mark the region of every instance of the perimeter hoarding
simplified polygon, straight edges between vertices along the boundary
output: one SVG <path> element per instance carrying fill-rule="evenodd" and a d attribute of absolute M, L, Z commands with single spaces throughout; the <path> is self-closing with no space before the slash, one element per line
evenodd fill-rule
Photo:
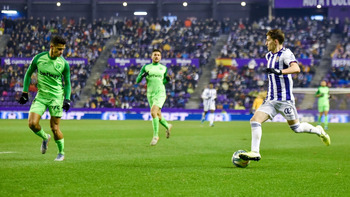
<path fill-rule="evenodd" d="M 152 120 L 149 109 L 71 109 L 68 113 L 64 112 L 62 118 L 66 120 L 97 119 L 106 120 L 143 120 L 147 121 Z M 167 121 L 185 121 L 189 120 L 196 121 L 200 121 L 202 112 L 202 110 L 171 109 L 163 109 L 162 114 Z M 221 111 L 217 110 L 214 115 L 216 121 L 249 121 L 252 116 L 248 110 L 233 110 Z M 29 109 L 21 108 L 23 109 L 13 108 L 2 108 L 0 111 L 0 119 L 27 119 Z M 329 112 L 329 122 L 334 123 L 346 123 L 350 122 L 350 111 L 334 110 Z M 299 117 L 301 121 L 310 122 L 316 122 L 318 114 L 317 110 L 299 110 Z M 286 121 L 280 114 L 273 119 L 273 122 L 284 122 Z M 42 119 L 51 119 L 48 110 L 42 117 Z"/>

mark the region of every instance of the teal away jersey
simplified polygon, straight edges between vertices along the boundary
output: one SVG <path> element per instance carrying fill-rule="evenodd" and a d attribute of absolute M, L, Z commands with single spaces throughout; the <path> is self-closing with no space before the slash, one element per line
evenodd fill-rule
<path fill-rule="evenodd" d="M 62 57 L 52 58 L 49 56 L 49 52 L 42 52 L 34 57 L 25 75 L 23 91 L 28 93 L 28 90 L 32 73 L 36 70 L 38 71 L 38 85 L 37 83 L 38 91 L 37 96 L 45 98 L 61 98 L 64 94 L 66 99 L 70 100 L 71 89 L 70 76 L 70 70 L 68 62 Z M 64 79 L 65 85 L 63 89 L 62 80 L 62 76 Z"/>
<path fill-rule="evenodd" d="M 147 94 L 153 94 L 164 93 L 165 95 L 165 88 L 164 83 L 165 85 L 168 81 L 164 78 L 167 76 L 167 67 L 159 63 L 150 63 L 152 64 L 147 64 L 143 66 L 136 80 L 137 83 L 141 82 L 142 78 L 141 77 L 144 72 L 148 72 L 148 76 L 146 76 L 147 86 Z"/>
<path fill-rule="evenodd" d="M 317 93 L 316 91 L 316 95 L 319 94 L 323 95 L 319 97 L 318 98 L 318 103 L 321 104 L 328 104 L 329 100 L 329 88 L 327 87 L 321 87 L 323 86 L 319 87 Z"/>

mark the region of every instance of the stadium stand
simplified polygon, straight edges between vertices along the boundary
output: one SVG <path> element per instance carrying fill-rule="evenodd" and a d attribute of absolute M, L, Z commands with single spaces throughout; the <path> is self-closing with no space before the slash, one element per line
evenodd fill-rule
<path fill-rule="evenodd" d="M 235 21 L 225 20 L 225 25 L 211 19 L 195 20 L 186 25 L 184 21 L 179 20 L 172 23 L 164 20 L 142 19 L 135 20 L 127 19 L 116 22 L 101 19 L 90 24 L 83 17 L 78 20 L 57 17 L 48 20 L 43 17 L 35 20 L 33 18 L 13 20 L 4 18 L 0 23 L 4 28 L 3 32 L 9 34 L 10 38 L 4 51 L 5 57 L 31 57 L 38 53 L 46 50 L 51 36 L 56 33 L 63 34 L 68 40 L 64 57 L 80 57 L 88 59 L 88 64 L 71 66 L 72 92 L 72 98 L 73 104 L 80 99 L 80 93 L 90 75 L 91 67 L 99 56 L 107 39 L 115 33 L 119 34 L 116 42 L 110 53 L 110 58 L 148 58 L 155 47 L 163 50 L 163 58 L 199 58 L 201 67 L 172 65 L 169 68 L 169 73 L 172 77 L 172 81 L 166 86 L 168 99 L 163 107 L 172 108 L 183 108 L 197 86 L 198 81 L 211 53 L 210 51 L 220 33 L 229 33 L 229 39 L 222 49 L 219 57 L 228 58 L 264 58 L 266 51 L 264 42 L 266 30 L 280 26 L 286 33 L 287 39 L 285 45 L 293 51 L 299 59 L 310 58 L 314 60 L 311 65 L 301 65 L 301 73 L 294 76 L 294 87 L 309 87 L 317 68 L 318 62 L 324 53 L 325 47 L 334 27 L 334 20 L 317 21 L 306 18 L 278 18 L 272 23 L 265 18 L 256 21 L 242 20 Z M 145 83 L 135 84 L 135 79 L 142 65 L 138 65 L 123 68 L 110 66 L 104 71 L 96 83 L 90 98 L 85 101 L 84 107 L 98 108 L 102 107 L 111 108 L 147 108 Z M 218 91 L 217 109 L 234 109 L 240 102 L 244 108 L 250 109 L 254 99 L 259 92 L 264 91 L 266 76 L 263 72 L 264 63 L 253 69 L 247 65 L 238 68 L 219 65 L 211 71 L 212 75 L 210 82 L 215 83 Z M 0 68 L 1 78 L 1 93 L 0 106 L 18 107 L 18 104 L 12 98 L 17 97 L 22 88 L 24 74 L 28 66 L 6 65 Z M 331 70 L 326 76 L 334 87 L 349 87 L 349 76 L 348 67 L 340 66 Z M 343 58 L 349 58 L 349 25 L 345 24 L 343 34 L 344 38 L 332 55 L 332 57 Z M 34 75 L 30 86 L 31 96 L 35 96 L 36 88 L 35 76 Z M 298 100 L 302 100 L 304 95 L 296 95 Z M 7 28 L 4 24 L 8 24 Z"/>
<path fill-rule="evenodd" d="M 211 19 L 199 20 L 193 20 L 190 26 L 186 26 L 184 21 L 179 20 L 171 24 L 165 20 L 160 21 L 146 20 L 130 20 L 120 21 L 120 25 L 119 37 L 111 52 L 111 58 L 150 58 L 151 51 L 155 48 L 163 49 L 162 58 L 198 58 L 201 65 L 207 64 L 207 60 L 210 55 L 210 51 L 221 31 L 219 23 Z M 135 65 L 126 68 L 110 67 L 104 71 L 100 78 L 96 83 L 94 93 L 91 98 L 85 102 L 85 106 L 100 107 L 140 108 L 148 107 L 145 83 L 138 84 L 134 84 L 138 73 L 143 65 Z M 193 65 L 169 65 L 168 72 L 172 79 L 166 86 L 168 98 L 163 106 L 169 108 L 184 108 L 186 103 L 197 85 L 197 82 L 201 74 L 201 69 Z"/>
<path fill-rule="evenodd" d="M 87 23 L 85 19 L 81 17 L 77 22 L 73 19 L 68 20 L 64 16 L 62 19 L 58 17 L 48 20 L 43 17 L 35 20 L 33 18 L 12 20 L 4 18 L 1 23 L 8 24 L 5 28 L 5 32 L 9 34 L 10 38 L 4 51 L 5 57 L 32 57 L 40 52 L 47 51 L 49 46 L 49 42 L 52 35 L 57 34 L 63 35 L 67 40 L 66 49 L 63 56 L 66 58 L 73 58 L 77 57 L 88 59 L 88 65 L 71 65 L 71 74 L 72 96 L 71 94 L 72 106 L 79 99 L 81 88 L 85 85 L 86 81 L 90 74 L 91 67 L 103 49 L 104 44 L 106 40 L 113 33 L 108 21 L 99 20 L 92 23 Z M 16 107 L 20 106 L 12 97 L 22 91 L 24 75 L 28 66 L 27 64 L 22 67 L 15 65 L 9 65 L 1 66 L 1 88 L 2 90 L 0 106 L 12 107 Z M 30 88 L 31 96 L 35 98 L 36 92 L 35 73 L 32 77 Z"/>

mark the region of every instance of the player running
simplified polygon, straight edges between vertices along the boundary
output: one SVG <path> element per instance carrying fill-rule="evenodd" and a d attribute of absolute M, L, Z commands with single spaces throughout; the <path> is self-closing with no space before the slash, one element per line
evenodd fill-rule
<path fill-rule="evenodd" d="M 64 161 L 64 141 L 63 134 L 60 129 L 59 126 L 63 111 L 63 109 L 67 112 L 70 107 L 71 84 L 70 79 L 70 68 L 68 63 L 62 56 L 66 42 L 61 36 L 53 36 L 50 42 L 50 50 L 36 55 L 33 59 L 25 75 L 22 94 L 18 102 L 21 104 L 25 104 L 29 99 L 28 94 L 28 90 L 33 72 L 38 71 L 38 85 L 37 83 L 38 90 L 37 94 L 30 108 L 28 120 L 30 129 L 37 135 L 43 139 L 41 150 L 42 154 L 45 154 L 48 148 L 48 144 L 51 138 L 50 134 L 45 133 L 39 122 L 41 117 L 48 107 L 51 117 L 50 122 L 50 126 L 54 136 L 54 138 L 58 148 L 58 154 L 55 161 Z M 62 76 L 64 80 L 64 88 L 62 82 Z"/>
<path fill-rule="evenodd" d="M 267 67 L 266 71 L 268 74 L 268 79 L 269 83 L 267 96 L 263 104 L 256 111 L 250 121 L 252 134 L 251 151 L 246 153 L 240 153 L 239 158 L 246 160 L 255 160 L 257 161 L 261 159 L 260 152 L 260 144 L 262 133 L 262 129 L 261 124 L 267 120 L 272 119 L 279 113 L 286 119 L 291 129 L 296 133 L 310 133 L 318 135 L 327 147 L 331 143 L 329 135 L 325 132 L 321 126 L 315 127 L 308 123 L 304 122 L 300 123 L 295 105 L 293 93 L 293 85 L 292 74 L 299 73 L 300 71 L 297 61 L 293 53 L 288 49 L 283 47 L 284 37 L 285 39 L 284 33 L 278 29 L 274 29 L 267 32 L 266 42 L 265 43 L 269 51 L 266 55 L 267 63 Z"/>
<path fill-rule="evenodd" d="M 172 127 L 172 124 L 169 124 L 161 114 L 161 109 L 166 99 L 166 90 L 164 84 L 169 83 L 170 79 L 167 75 L 167 67 L 159 63 L 161 59 L 161 51 L 157 49 L 154 49 L 151 56 L 152 63 L 144 65 L 141 70 L 136 79 L 136 83 L 140 83 L 143 77 L 145 77 L 147 82 L 147 97 L 149 104 L 151 108 L 150 113 L 151 111 L 153 130 L 153 136 L 152 140 L 150 144 L 152 146 L 156 145 L 159 139 L 158 133 L 159 131 L 159 123 L 164 126 L 167 130 L 166 131 L 166 137 L 169 138 Z"/>

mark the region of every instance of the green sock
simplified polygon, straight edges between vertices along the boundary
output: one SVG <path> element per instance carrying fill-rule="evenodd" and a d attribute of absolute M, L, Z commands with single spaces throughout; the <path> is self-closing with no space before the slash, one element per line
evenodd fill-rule
<path fill-rule="evenodd" d="M 153 131 L 153 137 L 158 137 L 159 127 L 159 118 L 157 117 L 152 119 Z"/>
<path fill-rule="evenodd" d="M 162 115 L 162 119 L 159 121 L 161 125 L 165 127 L 167 130 L 169 127 L 169 126 L 167 122 L 163 116 Z"/>
<path fill-rule="evenodd" d="M 321 125 L 321 120 L 322 116 L 319 116 L 318 119 L 318 125 Z"/>
<path fill-rule="evenodd" d="M 55 140 L 56 143 L 58 148 L 59 153 L 64 155 L 64 139 L 59 139 L 61 140 Z"/>
<path fill-rule="evenodd" d="M 329 115 L 325 116 L 324 122 L 324 126 L 327 127 L 328 127 L 328 116 Z"/>
<path fill-rule="evenodd" d="M 37 132 L 33 132 L 44 140 L 47 140 L 48 138 L 47 132 L 46 134 L 42 128 L 41 130 Z"/>

